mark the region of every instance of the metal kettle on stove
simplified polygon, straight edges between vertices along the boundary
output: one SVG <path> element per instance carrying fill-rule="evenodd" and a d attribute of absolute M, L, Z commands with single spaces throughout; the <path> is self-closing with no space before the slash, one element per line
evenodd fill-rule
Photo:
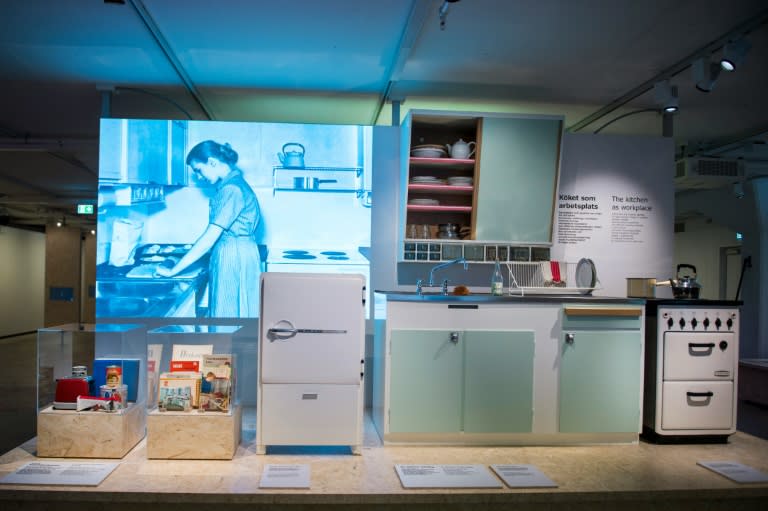
<path fill-rule="evenodd" d="M 656 286 L 663 285 L 668 285 L 672 287 L 673 294 L 674 298 L 685 299 L 698 299 L 702 286 L 697 280 L 697 271 L 695 266 L 690 264 L 677 264 L 676 278 L 661 282 L 657 282 Z M 684 267 L 692 271 L 692 275 L 689 274 L 681 275 L 681 271 Z"/>

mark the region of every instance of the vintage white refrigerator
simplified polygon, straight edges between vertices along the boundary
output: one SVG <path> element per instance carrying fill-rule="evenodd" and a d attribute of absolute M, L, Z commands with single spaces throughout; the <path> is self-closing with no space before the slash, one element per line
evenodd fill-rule
<path fill-rule="evenodd" d="M 261 276 L 261 299 L 259 364 L 256 443 L 257 453 L 264 454 L 268 446 L 349 446 L 354 454 L 360 454 L 362 443 L 364 395 L 365 279 L 362 275 L 348 274 L 292 273 L 268 272 Z"/>

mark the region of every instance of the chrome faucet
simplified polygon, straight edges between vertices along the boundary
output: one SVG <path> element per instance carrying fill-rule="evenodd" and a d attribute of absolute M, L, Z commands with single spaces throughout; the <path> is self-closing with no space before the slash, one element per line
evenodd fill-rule
<path fill-rule="evenodd" d="M 427 286 L 434 286 L 434 273 L 438 270 L 450 266 L 454 264 L 463 263 L 464 270 L 468 270 L 468 263 L 465 258 L 461 257 L 450 261 L 439 264 L 433 267 L 430 271 L 428 283 Z M 442 283 L 443 294 L 447 294 L 447 279 Z"/>

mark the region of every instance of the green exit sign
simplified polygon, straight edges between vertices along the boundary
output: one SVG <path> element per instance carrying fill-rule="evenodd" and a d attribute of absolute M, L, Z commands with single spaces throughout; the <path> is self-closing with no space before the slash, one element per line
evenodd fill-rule
<path fill-rule="evenodd" d="M 89 215 L 94 213 L 94 205 L 90 204 L 78 204 L 77 207 L 77 214 Z"/>

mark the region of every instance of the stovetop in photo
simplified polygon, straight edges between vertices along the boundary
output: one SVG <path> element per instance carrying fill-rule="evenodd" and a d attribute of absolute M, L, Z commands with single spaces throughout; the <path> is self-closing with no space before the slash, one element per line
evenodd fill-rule
<path fill-rule="evenodd" d="M 367 264 L 368 260 L 358 251 L 353 249 L 292 249 L 270 248 L 267 259 L 267 263 L 300 264 Z"/>

